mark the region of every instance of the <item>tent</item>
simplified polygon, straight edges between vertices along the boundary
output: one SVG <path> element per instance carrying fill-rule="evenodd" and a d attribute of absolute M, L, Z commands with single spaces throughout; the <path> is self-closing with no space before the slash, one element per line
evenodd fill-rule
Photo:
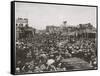
<path fill-rule="evenodd" d="M 62 63 L 66 63 L 65 67 L 69 66 L 68 67 L 70 66 L 74 68 L 69 69 L 71 70 L 81 70 L 92 69 L 92 66 L 87 62 L 79 58 L 73 57 L 75 58 L 70 58 L 61 60 Z"/>

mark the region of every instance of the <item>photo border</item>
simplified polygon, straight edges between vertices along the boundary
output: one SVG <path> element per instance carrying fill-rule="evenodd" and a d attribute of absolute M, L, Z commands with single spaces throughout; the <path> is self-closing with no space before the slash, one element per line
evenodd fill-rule
<path fill-rule="evenodd" d="M 11 1 L 11 44 L 10 42 L 11 48 L 11 74 L 16 75 L 32 74 L 36 74 L 47 73 L 54 73 L 67 72 L 80 71 L 87 71 L 94 70 L 98 70 L 98 6 L 92 5 L 87 5 L 75 4 L 71 4 L 59 3 L 55 3 L 43 2 L 39 2 L 25 1 Z M 16 14 L 15 9 L 15 4 L 16 2 L 23 3 L 30 3 L 43 4 L 57 5 L 62 5 L 67 6 L 65 5 L 70 6 L 77 6 L 90 7 L 95 7 L 96 9 L 96 32 L 97 30 L 96 35 L 96 39 L 97 53 L 97 69 L 93 69 L 79 70 L 75 70 L 65 71 L 61 71 L 47 72 L 40 72 L 36 73 L 38 72 L 34 73 L 36 72 L 30 73 L 16 73 L 15 68 L 16 70 L 16 58 L 15 49 L 16 51 L 15 46 L 16 48 L 15 41 L 16 43 L 15 39 L 16 41 L 15 37 L 16 38 L 15 34 L 16 35 L 15 33 L 16 31 L 15 27 L 16 29 L 15 24 L 15 12 Z"/>

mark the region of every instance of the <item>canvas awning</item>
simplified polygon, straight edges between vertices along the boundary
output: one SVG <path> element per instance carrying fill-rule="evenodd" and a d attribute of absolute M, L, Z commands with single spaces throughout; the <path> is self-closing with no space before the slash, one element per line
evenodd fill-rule
<path fill-rule="evenodd" d="M 73 69 L 71 70 L 79 70 L 92 69 L 92 66 L 87 62 L 79 58 L 74 57 L 74 58 L 63 59 L 61 62 L 64 63 L 66 63 L 66 67 L 68 63 L 68 66 L 73 66 Z"/>

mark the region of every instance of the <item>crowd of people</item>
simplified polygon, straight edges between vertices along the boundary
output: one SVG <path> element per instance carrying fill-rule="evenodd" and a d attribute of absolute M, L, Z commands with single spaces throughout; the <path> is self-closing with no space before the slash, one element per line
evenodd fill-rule
<path fill-rule="evenodd" d="M 91 39 L 87 38 L 79 38 L 81 39 L 75 38 L 70 38 L 67 36 L 64 37 L 59 35 L 53 34 L 45 35 L 47 34 L 43 34 L 39 35 L 36 35 L 32 38 L 28 38 L 24 39 L 24 38 L 16 40 L 16 72 L 18 73 L 22 72 L 20 73 L 29 73 L 46 72 L 63 71 L 67 71 L 76 69 L 74 68 L 76 67 L 72 66 L 66 62 L 67 63 L 62 62 L 63 59 L 78 58 L 79 58 L 85 61 L 90 65 L 91 69 L 97 69 L 97 56 L 96 39 L 94 38 Z M 83 68 L 79 69 L 82 70 L 82 69 Z M 87 69 L 89 69 L 88 67 Z"/>

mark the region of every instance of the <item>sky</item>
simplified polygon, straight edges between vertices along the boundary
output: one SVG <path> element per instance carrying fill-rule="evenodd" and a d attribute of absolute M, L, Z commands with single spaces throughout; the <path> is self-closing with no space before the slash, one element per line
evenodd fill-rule
<path fill-rule="evenodd" d="M 66 24 L 75 26 L 79 24 L 91 23 L 95 28 L 96 26 L 96 7 L 91 7 L 77 6 L 65 5 L 61 5 L 45 4 L 29 3 L 24 3 L 16 2 L 15 7 L 15 18 L 21 17 L 22 18 L 28 18 L 29 26 L 31 26 L 37 29 L 46 29 L 44 28 L 48 25 L 53 25 L 58 26 L 62 25 L 63 20 L 64 21 L 68 21 L 66 22 L 68 23 Z"/>

